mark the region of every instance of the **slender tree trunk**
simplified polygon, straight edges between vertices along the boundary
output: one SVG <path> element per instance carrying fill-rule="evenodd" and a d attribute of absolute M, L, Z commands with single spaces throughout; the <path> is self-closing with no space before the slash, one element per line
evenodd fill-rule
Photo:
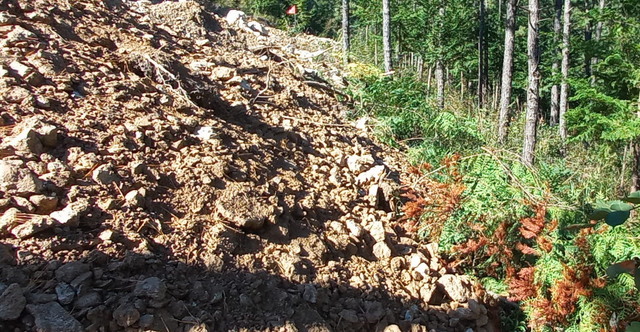
<path fill-rule="evenodd" d="M 433 66 L 431 65 L 430 64 L 428 69 L 427 76 L 427 94 L 431 94 L 432 81 L 433 73 Z"/>
<path fill-rule="evenodd" d="M 444 109 L 444 94 L 445 76 L 443 60 L 442 40 L 443 36 L 444 22 L 444 7 L 442 1 L 439 9 L 438 38 L 438 59 L 436 63 L 436 67 L 435 74 L 436 78 L 437 94 L 437 104 L 440 109 Z"/>
<path fill-rule="evenodd" d="M 596 26 L 595 34 L 594 38 L 596 42 L 599 42 L 601 38 L 602 34 L 603 26 L 603 22 L 599 20 Z M 605 0 L 599 0 L 599 11 L 601 14 L 604 10 L 606 5 Z M 591 60 L 591 68 L 595 67 L 599 61 L 598 57 L 594 56 Z M 590 82 L 592 86 L 595 85 L 595 75 L 592 75 L 591 78 Z"/>
<path fill-rule="evenodd" d="M 385 72 L 389 73 L 393 70 L 392 63 L 391 41 L 390 20 L 390 5 L 389 0 L 383 0 L 383 38 L 384 60 L 384 64 Z"/>
<path fill-rule="evenodd" d="M 444 68 L 443 64 L 441 60 L 438 60 L 436 64 L 436 68 L 435 72 L 437 89 L 437 103 L 439 108 L 442 109 L 444 108 Z"/>
<path fill-rule="evenodd" d="M 559 105 L 560 93 L 558 84 L 554 84 L 551 89 L 550 112 L 550 124 L 554 125 L 559 123 Z M 562 18 L 563 0 L 556 0 L 555 3 L 554 30 L 553 38 L 554 42 L 554 45 L 557 45 L 559 37 L 561 34 L 562 24 L 561 22 Z M 557 75 L 560 68 L 560 59 L 556 55 L 553 62 L 552 67 L 552 74 L 554 77 Z M 556 53 L 560 53 L 560 50 L 556 46 Z"/>
<path fill-rule="evenodd" d="M 559 133 L 563 143 L 563 146 L 566 141 L 567 136 L 566 113 L 568 109 L 568 92 L 569 88 L 568 84 L 569 60 L 570 35 L 571 19 L 571 0 L 565 0 L 563 22 L 563 37 L 562 60 L 562 64 L 561 68 L 562 74 L 562 80 L 560 93 L 559 116 Z"/>
<path fill-rule="evenodd" d="M 350 37 L 349 11 L 349 0 L 342 0 L 342 21 L 343 43 L 343 58 L 345 67 L 349 62 Z"/>
<path fill-rule="evenodd" d="M 509 107 L 511 102 L 512 88 L 513 53 L 514 53 L 516 17 L 517 4 L 517 0 L 508 0 L 505 24 L 505 36 L 503 61 L 501 94 L 499 120 L 499 143 L 503 145 L 506 141 L 508 136 L 508 129 L 510 124 L 509 113 Z"/>
<path fill-rule="evenodd" d="M 589 12 L 592 7 L 591 0 L 584 0 L 587 19 L 587 22 L 585 26 L 584 37 L 587 47 L 585 51 L 585 57 L 584 61 L 585 69 L 585 77 L 589 78 L 592 76 L 591 59 L 591 50 L 589 46 L 591 40 L 592 40 L 593 31 L 592 23 L 589 17 Z"/>
<path fill-rule="evenodd" d="M 484 52 L 486 52 L 484 40 L 485 34 L 485 0 L 479 0 L 479 19 L 478 42 L 478 92 L 478 108 L 483 108 L 485 104 L 486 100 L 486 95 L 485 80 L 484 76 L 485 72 L 484 67 L 485 63 L 484 58 L 485 60 Z"/>
<path fill-rule="evenodd" d="M 527 165 L 533 165 L 534 160 L 537 135 L 537 128 L 539 105 L 539 86 L 540 82 L 539 59 L 538 39 L 539 21 L 539 0 L 529 0 L 528 43 L 528 79 L 527 102 L 522 160 Z"/>
<path fill-rule="evenodd" d="M 633 143 L 634 149 L 633 147 L 634 153 L 634 164 L 632 174 L 632 186 L 631 191 L 634 192 L 640 190 L 640 137 L 635 139 Z M 637 117 L 640 117 L 640 94 L 639 92 L 638 102 L 638 106 Z"/>

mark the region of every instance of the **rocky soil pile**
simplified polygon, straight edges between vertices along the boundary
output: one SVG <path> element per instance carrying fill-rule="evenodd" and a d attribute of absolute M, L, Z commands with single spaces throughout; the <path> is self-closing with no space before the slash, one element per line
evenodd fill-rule
<path fill-rule="evenodd" d="M 445 267 L 434 244 L 422 245 L 394 229 L 398 216 L 398 191 L 402 183 L 413 181 L 401 154 L 373 141 L 365 121 L 347 122 L 338 72 L 321 58 L 330 56 L 331 41 L 311 37 L 295 38 L 276 30 L 253 25 L 248 18 L 227 21 L 194 1 L 50 0 L 0 0 L 0 110 L 0 331 L 466 331 L 495 331 L 493 301 L 474 281 Z"/>

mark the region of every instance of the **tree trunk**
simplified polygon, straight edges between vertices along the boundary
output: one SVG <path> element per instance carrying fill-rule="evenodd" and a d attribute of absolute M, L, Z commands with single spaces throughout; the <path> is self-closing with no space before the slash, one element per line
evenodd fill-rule
<path fill-rule="evenodd" d="M 589 12 L 592 7 L 591 0 L 585 0 L 585 16 L 587 17 L 587 21 L 585 25 L 584 36 L 585 41 L 587 46 L 585 50 L 585 57 L 584 61 L 585 69 L 585 77 L 589 78 L 592 76 L 591 59 L 591 55 L 590 42 L 592 39 L 593 30 L 592 32 L 592 24 L 589 17 Z"/>
<path fill-rule="evenodd" d="M 343 58 L 345 67 L 349 62 L 350 35 L 349 14 L 349 0 L 342 0 L 342 21 L 343 43 Z"/>
<path fill-rule="evenodd" d="M 484 40 L 485 34 L 485 0 L 479 0 L 479 19 L 478 42 L 478 92 L 478 108 L 483 108 L 485 104 L 486 100 L 485 74 L 484 61 L 485 57 L 484 53 L 486 52 Z"/>
<path fill-rule="evenodd" d="M 635 142 L 633 142 L 634 149 L 634 167 L 632 171 L 632 184 L 631 191 L 634 192 L 640 190 L 640 137 L 635 139 Z M 638 106 L 637 117 L 640 117 L 640 93 L 639 95 L 638 102 Z"/>
<path fill-rule="evenodd" d="M 389 73 L 393 70 L 392 63 L 391 41 L 390 20 L 390 5 L 389 0 L 383 0 L 383 38 L 384 66 L 385 72 Z"/>
<path fill-rule="evenodd" d="M 550 112 L 550 124 L 554 125 L 559 123 L 559 105 L 560 93 L 558 84 L 554 84 L 551 89 Z M 562 26 L 561 22 L 562 18 L 563 0 L 556 0 L 555 3 L 554 30 L 553 39 L 555 45 L 558 45 L 558 40 L 561 33 Z M 552 75 L 555 77 L 558 73 L 560 66 L 560 60 L 556 55 L 553 62 L 552 67 Z M 560 51 L 557 46 L 555 48 L 555 54 L 560 53 Z"/>
<path fill-rule="evenodd" d="M 596 42 L 600 41 L 602 35 L 603 23 L 602 21 L 598 21 L 597 26 L 596 24 L 595 36 L 594 38 Z M 605 0 L 599 0 L 599 11 L 601 15 L 604 10 L 606 5 Z M 591 60 L 591 65 L 592 69 L 596 66 L 599 61 L 598 57 L 594 56 Z M 592 86 L 595 85 L 595 76 L 593 75 L 592 74 L 590 82 Z"/>
<path fill-rule="evenodd" d="M 442 109 L 444 108 L 444 68 L 443 64 L 441 60 L 438 60 L 436 64 L 436 68 L 435 72 L 437 89 L 437 103 L 439 108 Z"/>
<path fill-rule="evenodd" d="M 562 74 L 562 80 L 560 93 L 559 116 L 559 133 L 563 143 L 563 147 L 567 137 L 566 114 L 568 107 L 568 93 L 569 85 L 568 87 L 569 58 L 570 36 L 571 16 L 571 0 L 565 0 L 563 22 L 563 37 L 562 60 L 562 64 L 561 68 Z"/>
<path fill-rule="evenodd" d="M 539 19 L 539 0 L 529 0 L 528 43 L 527 41 L 528 55 L 528 79 L 527 102 L 527 107 L 525 123 L 524 140 L 522 158 L 523 163 L 530 166 L 533 165 L 534 160 L 537 135 L 537 125 L 539 106 L 539 86 L 540 82 L 539 59 L 538 39 Z"/>
<path fill-rule="evenodd" d="M 508 129 L 510 124 L 509 113 L 509 108 L 511 101 L 512 90 L 513 58 L 515 39 L 514 40 L 516 21 L 517 0 L 508 0 L 505 24 L 505 36 L 503 61 L 501 94 L 499 120 L 499 143 L 503 145 L 506 141 L 508 136 Z"/>

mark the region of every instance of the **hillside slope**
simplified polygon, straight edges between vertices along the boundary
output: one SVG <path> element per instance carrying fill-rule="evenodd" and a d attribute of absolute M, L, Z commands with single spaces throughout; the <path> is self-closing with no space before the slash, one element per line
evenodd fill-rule
<path fill-rule="evenodd" d="M 332 41 L 308 36 L 290 36 L 273 28 L 263 35 L 229 23 L 195 1 L 1 0 L 0 29 L 2 48 L 1 87 L 0 202 L 0 331 L 224 331 L 228 330 L 295 331 L 494 331 L 488 297 L 476 283 L 447 269 L 438 255 L 436 244 L 422 245 L 395 231 L 400 185 L 415 181 L 402 154 L 374 141 L 366 125 L 345 120 L 344 97 L 321 78 L 338 74 L 331 66 Z"/>

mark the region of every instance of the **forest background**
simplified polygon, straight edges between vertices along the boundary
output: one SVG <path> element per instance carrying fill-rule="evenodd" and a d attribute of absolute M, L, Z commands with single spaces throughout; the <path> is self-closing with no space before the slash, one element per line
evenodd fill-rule
<path fill-rule="evenodd" d="M 639 202 L 640 174 L 640 3 L 636 0 L 474 0 L 223 0 L 216 3 L 246 11 L 294 33 L 303 32 L 344 41 L 341 53 L 347 65 L 354 118 L 369 116 L 381 141 L 404 150 L 424 177 L 424 182 L 405 186 L 402 228 L 425 241 L 439 243 L 441 250 L 449 254 L 455 266 L 479 278 L 489 291 L 504 295 L 519 304 L 518 309 L 504 307 L 501 319 L 504 331 L 549 331 L 559 328 L 569 331 L 640 331 L 640 309 L 638 261 L 640 250 L 638 219 L 633 212 Z M 297 7 L 297 15 L 285 14 L 293 4 Z"/>

